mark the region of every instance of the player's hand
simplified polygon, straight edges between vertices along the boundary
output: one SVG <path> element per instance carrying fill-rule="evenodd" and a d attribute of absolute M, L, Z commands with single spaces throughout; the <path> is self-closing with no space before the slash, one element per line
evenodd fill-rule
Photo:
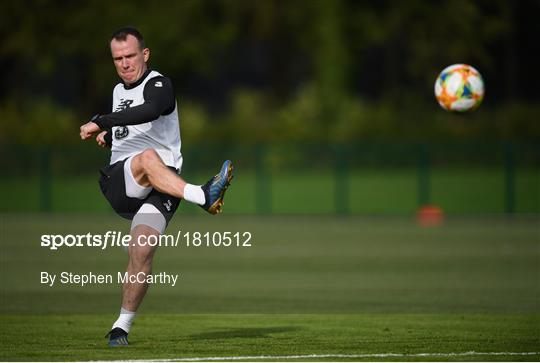
<path fill-rule="evenodd" d="M 100 131 L 100 129 L 98 125 L 93 122 L 88 122 L 80 127 L 80 136 L 82 140 L 85 140 L 93 136 L 96 132 Z"/>
<path fill-rule="evenodd" d="M 105 136 L 107 132 L 108 131 L 103 131 L 96 136 L 96 140 L 99 146 L 104 147 L 108 146 L 105 140 Z"/>

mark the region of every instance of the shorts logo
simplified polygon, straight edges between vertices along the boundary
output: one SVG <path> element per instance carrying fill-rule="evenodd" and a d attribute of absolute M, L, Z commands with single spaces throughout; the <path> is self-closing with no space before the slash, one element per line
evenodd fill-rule
<path fill-rule="evenodd" d="M 172 202 L 170 200 L 166 200 L 168 201 L 164 203 L 163 204 L 167 210 L 168 211 L 170 212 L 171 210 Z"/>
<path fill-rule="evenodd" d="M 115 136 L 115 139 L 119 140 L 124 138 L 128 136 L 129 135 L 129 131 L 127 127 L 123 126 L 116 128 L 114 136 Z"/>

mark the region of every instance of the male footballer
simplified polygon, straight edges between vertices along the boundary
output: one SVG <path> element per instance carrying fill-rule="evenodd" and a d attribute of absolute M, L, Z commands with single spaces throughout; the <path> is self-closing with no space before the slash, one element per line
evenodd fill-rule
<path fill-rule="evenodd" d="M 223 204 L 223 198 L 232 178 L 233 165 L 229 160 L 224 162 L 219 173 L 202 186 L 187 183 L 177 174 L 181 171 L 182 161 L 178 111 L 171 80 L 156 71 L 148 68 L 150 50 L 146 47 L 141 33 L 136 28 L 126 27 L 116 31 L 109 42 L 115 68 L 121 81 L 113 90 L 113 113 L 94 117 L 80 128 L 80 138 L 85 141 L 97 133 L 96 140 L 101 147 L 111 147 L 110 165 L 102 168 L 99 182 L 102 192 L 116 212 L 121 216 L 132 220 L 131 229 L 131 241 L 138 241 L 140 236 L 158 236 L 163 233 L 182 199 L 199 205 L 209 213 L 216 214 L 220 212 Z M 119 346 L 128 345 L 127 337 L 136 313 L 148 289 L 148 283 L 127 283 L 123 285 L 121 311 L 109 334 L 109 346 Z M 129 260 L 127 270 L 128 275 L 151 274 L 153 256 L 156 247 L 133 244 L 128 247 Z"/>

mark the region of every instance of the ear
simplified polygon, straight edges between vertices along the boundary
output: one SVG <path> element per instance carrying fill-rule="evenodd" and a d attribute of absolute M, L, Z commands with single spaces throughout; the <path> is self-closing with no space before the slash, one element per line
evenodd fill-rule
<path fill-rule="evenodd" d="M 148 62 L 150 55 L 150 50 L 149 48 L 144 48 L 143 50 L 143 54 L 145 64 L 147 62 Z"/>

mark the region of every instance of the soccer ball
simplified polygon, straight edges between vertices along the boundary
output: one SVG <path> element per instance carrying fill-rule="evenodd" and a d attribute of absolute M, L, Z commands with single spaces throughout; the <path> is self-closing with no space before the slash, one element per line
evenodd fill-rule
<path fill-rule="evenodd" d="M 481 75 L 476 69 L 469 65 L 465 64 L 455 64 L 445 68 L 439 75 L 435 83 L 435 97 L 442 108 L 448 111 L 454 111 L 463 112 L 475 109 L 480 105 L 484 96 L 484 84 Z"/>

